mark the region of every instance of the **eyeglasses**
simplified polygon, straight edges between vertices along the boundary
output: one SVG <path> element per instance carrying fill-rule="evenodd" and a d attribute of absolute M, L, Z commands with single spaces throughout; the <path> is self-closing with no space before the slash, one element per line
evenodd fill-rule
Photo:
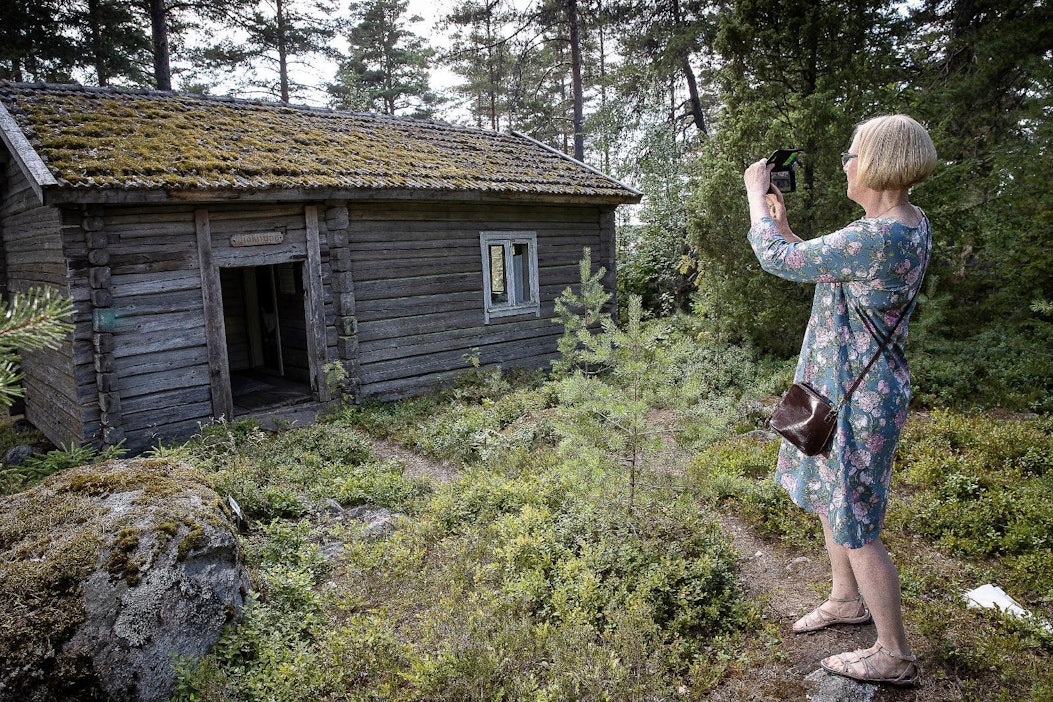
<path fill-rule="evenodd" d="M 842 167 L 846 166 L 850 160 L 858 157 L 858 155 L 846 152 L 842 152 L 841 155 Z"/>

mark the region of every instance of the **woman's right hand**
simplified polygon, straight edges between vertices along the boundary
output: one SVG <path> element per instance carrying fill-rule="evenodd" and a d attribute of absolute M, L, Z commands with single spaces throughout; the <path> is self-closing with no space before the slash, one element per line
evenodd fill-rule
<path fill-rule="evenodd" d="M 771 186 L 765 196 L 765 201 L 770 217 L 774 220 L 781 231 L 784 227 L 788 230 L 785 202 L 782 192 L 775 187 Z"/>
<path fill-rule="evenodd" d="M 765 202 L 769 215 L 774 221 L 779 232 L 789 241 L 802 241 L 792 231 L 788 223 L 787 214 L 783 193 L 773 185 L 765 196 Z"/>
<path fill-rule="evenodd" d="M 752 201 L 756 198 L 763 197 L 770 187 L 771 177 L 771 172 L 774 167 L 774 164 L 768 164 L 766 159 L 761 159 L 750 165 L 745 171 L 743 177 L 744 183 L 748 198 Z"/>

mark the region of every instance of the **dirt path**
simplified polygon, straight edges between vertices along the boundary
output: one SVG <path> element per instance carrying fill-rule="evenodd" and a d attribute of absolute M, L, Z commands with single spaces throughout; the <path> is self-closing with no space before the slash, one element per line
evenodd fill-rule
<path fill-rule="evenodd" d="M 743 678 L 731 680 L 709 699 L 716 700 L 824 700 L 828 702 L 856 700 L 877 702 L 919 699 L 915 691 L 861 684 L 822 672 L 818 662 L 831 654 L 869 647 L 877 637 L 874 625 L 836 627 L 806 635 L 793 635 L 791 628 L 793 622 L 821 602 L 828 593 L 829 573 L 825 555 L 821 553 L 804 554 L 775 546 L 756 536 L 749 527 L 731 515 L 717 515 L 739 555 L 740 581 L 746 593 L 762 607 L 763 617 L 778 628 L 780 639 L 775 655 L 769 656 Z"/>
<path fill-rule="evenodd" d="M 449 483 L 457 477 L 459 471 L 450 461 L 438 461 L 424 456 L 395 442 L 383 439 L 370 438 L 374 455 L 381 460 L 393 460 L 400 461 L 405 467 L 404 475 L 411 478 L 423 478 L 439 485 Z"/>

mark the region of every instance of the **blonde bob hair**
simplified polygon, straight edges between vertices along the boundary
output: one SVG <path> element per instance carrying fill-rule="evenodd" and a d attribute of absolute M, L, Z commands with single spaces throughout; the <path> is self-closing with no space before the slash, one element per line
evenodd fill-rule
<path fill-rule="evenodd" d="M 930 175 L 935 167 L 937 159 L 936 150 L 926 129 L 914 119 L 904 114 L 874 117 L 858 125 L 853 138 L 859 138 L 856 147 L 858 152 L 857 177 L 860 184 L 875 190 L 906 189 L 922 181 Z"/>

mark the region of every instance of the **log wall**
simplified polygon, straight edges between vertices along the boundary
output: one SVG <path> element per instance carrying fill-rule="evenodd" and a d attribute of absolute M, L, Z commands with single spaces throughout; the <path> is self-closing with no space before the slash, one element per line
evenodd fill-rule
<path fill-rule="evenodd" d="M 584 247 L 591 247 L 594 269 L 602 265 L 608 269 L 608 287 L 613 290 L 613 208 L 570 206 L 396 203 L 351 203 L 347 238 L 356 311 L 354 323 L 360 396 L 388 399 L 409 395 L 448 380 L 469 367 L 465 356 L 477 352 L 482 365 L 547 367 L 563 329 L 552 321 L 554 301 L 565 288 L 579 283 L 578 265 Z M 541 313 L 492 318 L 485 323 L 480 232 L 493 230 L 537 232 Z"/>
<path fill-rule="evenodd" d="M 1 212 L 6 269 L 13 290 L 47 282 L 70 290 L 75 305 L 74 338 L 52 355 L 27 356 L 27 387 L 33 408 L 30 418 L 55 441 L 90 441 L 102 446 L 120 443 L 136 453 L 158 442 L 184 439 L 213 418 L 231 412 L 230 370 L 246 367 L 248 350 L 239 346 L 228 349 L 224 330 L 241 312 L 222 302 L 234 295 L 239 276 L 220 276 L 220 269 L 266 266 L 290 262 L 303 274 L 293 293 L 282 300 L 282 328 L 292 341 L 286 360 L 292 375 L 311 382 L 318 400 L 330 399 L 319 372 L 326 362 L 339 359 L 347 366 L 354 396 L 390 399 L 423 391 L 469 368 L 465 355 L 477 353 L 482 365 L 547 367 L 562 329 L 552 322 L 554 300 L 566 287 L 578 284 L 578 264 L 584 247 L 592 248 L 594 267 L 608 267 L 608 289 L 613 289 L 613 207 L 565 205 L 339 201 L 323 204 L 263 203 L 120 205 L 19 209 L 32 198 L 8 165 Z M 480 231 L 536 232 L 541 313 L 484 319 Z"/>
<path fill-rule="evenodd" d="M 220 288 L 219 268 L 252 267 L 306 259 L 304 204 L 196 207 L 191 205 L 111 206 L 88 217 L 86 226 L 67 226 L 65 243 L 77 308 L 78 324 L 76 365 L 81 394 L 87 398 L 85 436 L 103 446 L 124 439 L 129 450 L 140 451 L 158 442 L 185 438 L 216 416 L 229 415 L 229 409 L 215 406 L 210 346 L 227 346 L 209 339 L 199 244 L 200 221 L 206 221 L 210 260 L 217 285 L 217 298 L 241 297 L 239 290 Z M 231 360 L 234 369 L 245 367 L 245 349 L 233 348 Z M 287 313 L 299 318 L 300 336 L 304 326 L 303 301 L 297 301 L 298 308 Z M 223 323 L 210 333 L 223 334 Z M 271 244 L 277 232 L 281 242 Z M 222 307 L 214 317 L 224 318 Z M 225 380 L 229 396 L 229 369 Z M 107 254 L 98 253 L 103 244 Z"/>
<path fill-rule="evenodd" d="M 56 288 L 63 294 L 71 294 L 61 244 L 61 215 L 56 209 L 42 206 L 27 180 L 12 159 L 0 164 L 4 176 L 0 185 L 0 233 L 2 237 L 2 262 L 5 300 L 9 300 L 12 293 L 23 293 L 34 287 L 47 286 Z M 25 394 L 25 416 L 54 442 L 61 445 L 77 444 L 82 441 L 83 416 L 72 359 L 74 343 L 70 337 L 57 348 L 20 352 L 20 360 L 23 376 L 22 386 Z"/>

